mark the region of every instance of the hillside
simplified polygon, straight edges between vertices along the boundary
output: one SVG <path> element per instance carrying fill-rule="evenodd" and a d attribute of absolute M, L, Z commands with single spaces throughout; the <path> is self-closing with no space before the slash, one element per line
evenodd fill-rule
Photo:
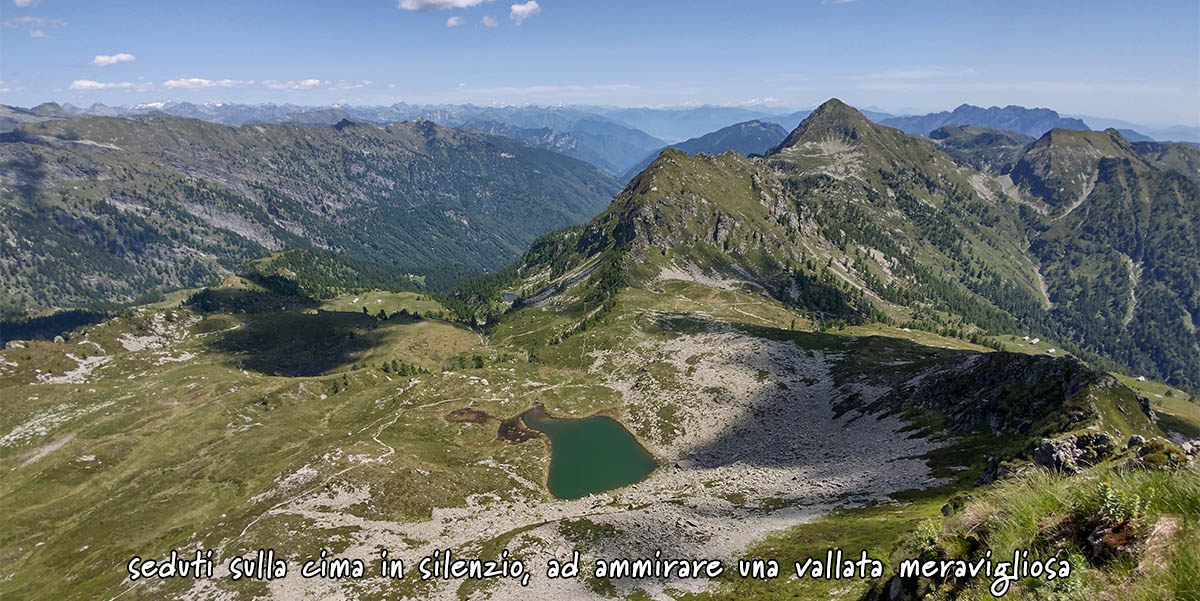
<path fill-rule="evenodd" d="M 1136 434 L 1150 440 L 1169 434 L 1151 419 L 1150 403 L 1114 378 L 1067 357 L 995 352 L 956 338 L 879 324 L 829 328 L 746 281 L 707 279 L 669 270 L 653 281 L 624 280 L 611 266 L 586 263 L 561 275 L 556 292 L 512 305 L 483 329 L 447 321 L 450 310 L 424 294 L 368 291 L 322 300 L 305 296 L 309 284 L 248 273 L 179 302 L 164 302 L 64 333 L 58 340 L 25 341 L 0 351 L 0 395 L 21 400 L 0 410 L 0 504 L 21 509 L 0 515 L 0 556 L 13 574 L 0 582 L 0 595 L 29 599 L 300 598 L 336 595 L 360 601 L 382 598 L 588 599 L 661 597 L 699 599 L 863 599 L 887 580 L 736 580 L 546 578 L 538 572 L 526 587 L 513 580 L 322 579 L 230 580 L 219 568 L 216 580 L 129 580 L 112 557 L 161 557 L 174 548 L 211 548 L 223 559 L 271 547 L 294 565 L 325 548 L 340 557 L 377 560 L 379 547 L 409 562 L 446 547 L 465 557 L 497 557 L 503 549 L 539 571 L 546 556 L 577 548 L 586 566 L 595 558 L 643 557 L 648 549 L 670 550 L 671 557 L 776 557 L 782 563 L 822 554 L 829 545 L 909 558 L 908 533 L 971 495 L 1007 490 L 973 486 L 1003 473 L 1040 470 L 1038 448 L 1097 440 L 1077 462 L 1124 460 L 1115 449 Z M 552 448 L 521 424 L 531 406 L 561 417 L 608 416 L 629 429 L 658 465 L 644 480 L 577 498 L 554 498 L 547 483 Z M 552 254 L 554 242 L 582 227 L 537 242 L 526 255 L 527 265 Z M 71 578 L 47 578 L 63 556 L 72 556 Z M 621 248 L 637 248 L 639 233 L 617 227 Z M 1185 485 L 1187 472 L 1167 472 Z"/>
<path fill-rule="evenodd" d="M 2 517 L 3 559 L 15 570 L 0 591 L 26 599 L 149 598 L 203 596 L 291 598 L 335 591 L 357 600 L 383 596 L 595 599 L 657 594 L 689 583 L 673 579 L 606 584 L 586 578 L 561 583 L 537 577 L 531 584 L 368 580 L 342 583 L 293 578 L 269 583 L 171 580 L 151 585 L 125 582 L 110 558 L 194 546 L 216 549 L 223 558 L 273 547 L 295 562 L 335 540 L 338 554 L 368 558 L 381 545 L 410 560 L 448 545 L 462 553 L 490 555 L 502 546 L 531 561 L 565 545 L 589 558 L 628 555 L 650 546 L 691 557 L 753 554 L 833 507 L 888 502 L 895 525 L 874 534 L 872 554 L 896 541 L 892 530 L 914 525 L 988 472 L 988 456 L 1027 464 L 1038 439 L 1099 430 L 1116 439 L 1161 435 L 1131 390 L 1069 358 L 989 352 L 960 340 L 889 327 L 814 331 L 819 324 L 748 285 L 686 281 L 675 275 L 642 286 L 606 280 L 603 266 L 592 279 L 535 304 L 513 309 L 480 332 L 443 320 L 447 311 L 423 294 L 369 292 L 317 301 L 278 281 L 234 277 L 183 304 L 148 307 L 67 333 L 57 341 L 28 341 L 0 351 L 0 393 L 29 400 L 0 412 L 2 503 L 23 509 Z M 555 499 L 543 486 L 548 447 L 530 440 L 500 436 L 535 400 L 556 416 L 582 416 L 601 411 L 628 426 L 661 466 L 642 482 L 578 499 Z M 752 598 L 754 583 L 722 581 L 690 585 L 689 590 L 713 598 Z M 62 553 L 76 557 L 71 579 L 41 579 Z M 803 598 L 828 594 L 823 584 L 797 581 L 778 584 Z M 872 583 L 863 580 L 837 594 L 855 599 Z M 806 548 L 791 543 L 778 551 L 782 561 Z M 45 520 L 58 524 L 54 537 L 44 534 Z"/>
<path fill-rule="evenodd" d="M 1194 180 L 1152 163 L 1100 157 L 1092 193 L 1074 211 L 1050 213 L 1049 202 L 963 164 L 930 142 L 872 122 L 839 100 L 827 101 L 763 157 L 692 155 L 669 148 L 588 222 L 537 237 L 512 266 L 435 295 L 403 289 L 409 282 L 370 262 L 314 248 L 294 248 L 251 262 L 247 270 L 202 290 L 178 293 L 108 317 L 84 315 L 0 350 L 0 596 L 39 599 L 916 599 L 932 591 L 946 599 L 972 599 L 979 586 L 959 580 L 903 580 L 892 569 L 903 559 L 930 555 L 973 558 L 1026 545 L 1052 555 L 1044 542 L 1057 527 L 1076 540 L 1119 527 L 1131 557 L 1178 567 L 1186 575 L 1194 524 L 1153 533 L 1195 508 L 1200 479 L 1180 444 L 1200 433 L 1200 413 L 1185 391 L 1120 377 L 1019 334 L 1091 314 L 1095 306 L 1066 305 L 1054 257 L 1064 266 L 1106 260 L 1103 243 L 1180 277 L 1191 266 L 1163 244 L 1191 239 L 1171 228 Z M 89 156 L 106 172 L 168 173 L 173 161 L 191 161 L 193 178 L 211 177 L 217 166 L 231 183 L 231 153 L 250 163 L 285 160 L 253 142 L 264 136 L 297 154 L 310 139 L 312 148 L 374 151 L 375 169 L 318 179 L 321 156 L 282 164 L 314 169 L 306 181 L 374 191 L 398 138 L 427 153 L 454 148 L 456 161 L 478 156 L 471 141 L 545 154 L 502 138 L 417 124 L 191 129 L 178 119 L 147 141 L 120 136 L 129 123 L 98 119 L 95 129 L 15 143 L 29 153 L 110 144 L 123 149 Z M 525 560 L 535 575 L 526 587 L 512 579 L 129 580 L 113 558 L 161 557 L 172 549 L 211 548 L 223 559 L 272 548 L 294 565 L 323 550 L 376 564 L 380 547 L 411 562 L 443 548 L 461 556 Z M 676 558 L 776 557 L 785 566 L 831 547 L 867 550 L 890 568 L 881 577 L 838 582 L 819 579 L 549 579 L 541 572 L 543 558 L 578 549 L 582 558 L 646 557 L 655 548 Z M 558 443 L 536 425 L 539 419 L 608 423 L 646 468 L 616 485 L 588 479 L 618 454 L 589 452 L 574 476 L 581 492 L 555 496 Z M 1094 546 L 1064 547 L 1082 576 L 1070 593 L 1094 599 L 1114 585 L 1151 599 L 1157 590 L 1185 590 L 1187 579 L 1113 566 Z M 1139 307 L 1152 291 L 1187 289 L 1148 273 L 1139 276 Z M 1060 591 L 1023 578 L 1015 598 L 1038 599 Z M 1025 158 L 1090 155 L 1053 147 L 1075 138 L 1056 132 L 1050 146 Z M 47 181 L 121 184 L 45 168 Z M 1137 250 L 1108 237 L 1122 223 L 1146 224 L 1129 230 Z M 1137 511 L 1114 513 L 1151 486 L 1169 496 L 1135 502 Z M 1078 342 L 1121 359 L 1093 329 Z M 306 190 L 274 170 L 261 186 Z M 1111 501 L 1095 492 L 1097 475 L 1113 478 Z M 1019 490 L 1044 500 L 1035 508 L 1018 504 Z M 71 556 L 70 578 L 49 578 Z M 1163 349 L 1179 341 L 1154 333 Z"/>
<path fill-rule="evenodd" d="M 1034 142 L 1034 138 L 1015 132 L 975 126 L 946 125 L 931 131 L 928 136 L 945 152 L 978 170 L 990 173 L 1007 173 L 1028 144 Z"/>
<path fill-rule="evenodd" d="M 692 157 L 670 148 L 620 194 L 610 207 L 579 235 L 580 252 L 593 253 L 606 246 L 633 256 L 628 262 L 647 278 L 664 269 L 752 281 L 782 298 L 827 314 L 805 287 L 818 287 L 831 296 L 853 301 L 854 308 L 842 303 L 839 316 L 866 316 L 876 307 L 925 305 L 926 318 L 952 313 L 996 327 L 1016 323 L 976 291 L 995 285 L 997 296 L 1009 295 L 1014 310 L 1035 305 L 1036 284 L 1030 261 L 994 262 L 989 256 L 1020 256 L 1024 247 L 1016 217 L 974 189 L 984 183 L 929 145 L 893 129 L 873 124 L 853 109 L 835 100 L 824 104 L 763 159 L 748 159 L 732 155 Z M 867 291 L 873 299 L 855 298 Z"/>
<path fill-rule="evenodd" d="M 1152 142 L 1134 142 L 1135 149 L 1145 157 L 1164 167 L 1174 170 L 1193 179 L 1200 179 L 1200 148 L 1193 144 Z"/>
<path fill-rule="evenodd" d="M 787 130 L 777 124 L 754 120 L 729 126 L 696 138 L 689 139 L 670 146 L 689 154 L 706 153 L 715 155 L 730 151 L 736 152 L 744 156 L 764 153 L 778 144 L 787 134 Z M 623 175 L 623 179 L 627 181 L 648 167 L 663 150 L 660 148 L 646 156 Z"/>
<path fill-rule="evenodd" d="M 923 115 L 906 116 L 881 119 L 881 124 L 897 128 L 907 133 L 925 135 L 938 128 L 946 125 L 977 126 L 1003 130 L 1015 131 L 1033 137 L 1038 137 L 1055 128 L 1077 130 L 1089 130 L 1088 126 L 1080 119 L 1062 117 L 1054 110 L 1043 108 L 1028 108 L 1012 105 L 1001 108 L 996 106 L 985 108 L 964 104 L 951 111 L 945 111 Z"/>
<path fill-rule="evenodd" d="M 282 248 L 319 247 L 418 275 L 445 268 L 477 270 L 497 269 L 515 258 L 537 235 L 588 219 L 605 206 L 616 187 L 614 180 L 586 163 L 502 137 L 444 128 L 429 122 L 395 123 L 380 127 L 343 121 L 333 126 L 256 125 L 233 128 L 196 120 L 173 118 L 85 118 L 26 123 L 0 141 L 0 231 L 10 249 L 3 262 L 6 285 L 0 304 L 7 310 L 34 310 L 103 301 L 124 302 L 156 289 L 201 285 L 245 266 L 248 260 Z"/>
<path fill-rule="evenodd" d="M 1035 219 L 1038 229 L 1045 229 L 1032 240 L 1030 252 L 1038 258 L 1053 308 L 1052 317 L 1061 321 L 1074 340 L 1084 341 L 1140 373 L 1157 373 L 1173 381 L 1194 384 L 1200 363 L 1200 338 L 1194 326 L 1200 310 L 1200 227 L 1200 191 L 1194 171 L 1190 177 L 1176 168 L 1185 162 L 1160 163 L 1154 157 L 1186 157 L 1172 153 L 1143 153 L 1114 130 L 1102 132 L 1068 132 L 1054 129 L 1029 148 L 1013 169 L 1012 180 L 1047 204 L 1049 217 Z"/>
<path fill-rule="evenodd" d="M 549 256 L 539 253 L 520 273 L 552 276 L 602 255 L 617 258 L 639 282 L 671 275 L 706 281 L 747 281 L 818 319 L 857 322 L 878 320 L 967 336 L 1033 333 L 1118 362 L 1132 370 L 1192 386 L 1200 367 L 1195 321 L 1197 239 L 1189 226 L 1200 201 L 1193 181 L 1143 157 L 1115 132 L 1052 131 L 1022 152 L 1010 178 L 978 172 L 914 137 L 874 123 L 835 99 L 821 106 L 765 158 L 691 156 L 669 149 L 628 185 L 605 212 L 582 230 L 564 233 Z M 1153 323 L 1174 324 L 1172 332 L 1161 332 Z M 546 282 L 536 279 L 523 285 L 535 289 Z"/>

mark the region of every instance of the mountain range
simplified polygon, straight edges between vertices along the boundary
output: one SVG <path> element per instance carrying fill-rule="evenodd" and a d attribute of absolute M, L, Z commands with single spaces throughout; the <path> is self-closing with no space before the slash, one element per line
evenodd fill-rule
<path fill-rule="evenodd" d="M 969 164 L 979 170 L 1000 173 L 1011 167 L 1024 150 L 1035 138 L 1017 132 L 970 125 L 944 125 L 928 133 L 928 137 L 944 152 Z"/>
<path fill-rule="evenodd" d="M 14 107 L 0 107 L 0 131 L 11 129 L 20 123 L 53 118 L 68 118 L 80 116 L 173 116 L 197 119 L 234 126 L 256 123 L 276 123 L 302 125 L 333 125 L 344 120 L 382 125 L 390 123 L 423 119 L 449 127 L 464 127 L 499 133 L 502 128 L 532 146 L 552 150 L 587 161 L 613 175 L 619 175 L 651 150 L 663 147 L 664 142 L 641 131 L 596 114 L 567 107 L 483 107 L 471 105 L 412 105 L 401 103 L 388 106 L 360 107 L 345 105 L 318 107 L 267 104 L 251 105 L 230 103 L 198 104 L 183 102 L 160 102 L 124 107 L 113 107 L 97 104 L 84 108 L 48 103 L 29 109 Z"/>
<path fill-rule="evenodd" d="M 9 251 L 5 253 L 3 303 L 6 310 L 40 310 L 103 301 L 126 302 L 155 289 L 196 286 L 245 267 L 249 260 L 286 247 L 327 249 L 437 281 L 503 266 L 517 257 L 534 237 L 589 218 L 606 205 L 618 182 L 585 162 L 526 145 L 513 139 L 415 121 L 378 126 L 344 121 L 332 126 L 250 125 L 235 128 L 194 119 L 148 117 L 55 119 L 23 124 L 0 140 L 1 229 Z"/>
<path fill-rule="evenodd" d="M 627 187 L 587 231 L 611 230 L 621 221 L 626 236 L 682 254 L 690 248 L 699 255 L 671 258 L 680 270 L 695 265 L 749 276 L 783 299 L 836 319 L 891 319 L 975 331 L 1030 331 L 1176 384 L 1194 383 L 1200 359 L 1193 323 L 1200 310 L 1196 238 L 1193 233 L 1200 151 L 1190 145 L 1127 141 L 1119 132 L 1053 129 L 1038 138 L 977 126 L 940 126 L 925 139 L 880 124 L 833 100 L 808 116 L 785 140 L 775 125 L 758 121 L 736 125 L 662 151 Z M 536 236 L 587 218 L 603 207 L 616 182 L 584 164 L 515 141 L 524 134 L 552 147 L 572 143 L 545 130 L 522 131 L 494 122 L 472 124 L 511 135 L 495 137 L 418 121 L 380 127 L 343 121 L 333 126 L 255 125 L 232 129 L 193 119 L 50 119 L 21 125 L 0 147 L 8 167 L 4 226 L 29 260 L 5 266 L 16 285 L 5 300 L 10 309 L 76 305 L 102 298 L 132 299 L 151 282 L 192 287 L 276 249 L 315 247 L 386 265 L 447 285 L 471 270 L 498 270 Z M 1054 117 L 1052 112 L 1002 110 L 967 115 Z M 658 225 L 634 237 L 627 229 L 648 219 Z M 44 229 L 45 215 L 77 235 Z M 716 205 L 704 210 L 682 193 Z M 30 231 L 58 242 L 39 245 Z M 91 191 L 65 195 L 68 185 Z"/>
<path fill-rule="evenodd" d="M 846 104 L 833 100 L 822 105 L 762 159 L 731 154 L 694 156 L 668 148 L 589 225 L 554 245 L 559 254 L 535 254 L 543 262 L 524 266 L 521 273 L 569 272 L 573 263 L 618 261 L 641 281 L 652 280 L 667 270 L 699 279 L 745 280 L 821 319 L 860 321 L 884 320 L 962 332 L 1032 332 L 1061 341 L 1077 352 L 1100 356 L 1173 383 L 1194 386 L 1200 373 L 1200 339 L 1194 325 L 1200 318 L 1200 223 L 1200 197 L 1194 147 L 1175 143 L 1167 153 L 1144 153 L 1114 130 L 1099 132 L 1054 129 L 1022 149 L 1005 174 L 986 173 L 951 157 L 926 140 L 874 123 Z M 1014 136 L 998 136 L 1011 154 Z"/>
<path fill-rule="evenodd" d="M 881 120 L 881 124 L 899 129 L 907 133 L 925 135 L 938 128 L 947 125 L 969 125 L 987 127 L 995 129 L 1015 131 L 1036 138 L 1054 128 L 1082 130 L 1090 129 L 1085 123 L 1078 119 L 1061 117 L 1056 111 L 1044 108 L 1028 108 L 1013 106 L 983 108 L 964 104 L 951 111 L 918 116 L 893 117 Z"/>
<path fill-rule="evenodd" d="M 448 127 L 471 127 L 520 139 L 530 145 L 579 158 L 617 177 L 637 170 L 647 155 L 673 143 L 704 136 L 721 128 L 752 120 L 776 124 L 790 131 L 811 111 L 760 107 L 618 108 L 599 106 L 544 106 L 415 105 L 404 103 L 382 106 L 339 105 L 316 107 L 285 104 L 264 104 L 157 102 L 121 107 L 96 104 L 85 108 L 47 103 L 31 108 L 0 106 L 0 133 L 25 122 L 83 116 L 131 116 L 159 114 L 192 118 L 238 126 L 250 123 L 335 124 L 343 120 L 381 124 L 425 118 Z M 964 104 L 951 112 L 899 117 L 879 111 L 864 111 L 867 118 L 924 136 L 943 125 L 976 126 L 1020 132 L 1036 138 L 1051 127 L 1087 129 L 1078 118 L 1065 118 L 1048 109 L 1027 109 L 1015 106 L 982 108 Z M 1085 122 L 1099 128 L 1116 127 L 1129 141 L 1172 140 L 1200 142 L 1200 128 L 1187 126 L 1153 127 L 1087 116 Z"/>
<path fill-rule="evenodd" d="M 784 133 L 764 122 L 745 126 L 763 153 L 662 151 L 624 186 L 589 164 L 506 137 L 429 122 L 223 125 L 181 117 L 73 117 L 24 122 L 0 139 L 0 262 L 9 302 L 33 309 L 133 297 L 166 284 L 196 287 L 139 299 L 127 307 L 0 320 L 0 564 L 0 597 L 33 601 L 103 599 L 614 599 L 915 601 L 992 599 L 989 577 L 905 576 L 896 569 L 906 561 L 983 562 L 1018 552 L 1071 563 L 1070 578 L 1014 577 L 1009 599 L 1191 599 L 1196 588 L 1200 501 L 1198 380 L 1200 153 L 1191 145 L 1127 140 L 1120 132 L 1053 129 L 1037 137 L 978 126 L 943 125 L 927 135 L 906 135 L 833 98 Z M 591 568 L 599 559 L 644 558 L 723 561 L 721 578 L 601 578 Z M 448 548 L 456 558 L 521 562 L 531 578 L 420 578 L 411 566 Z M 213 550 L 215 578 L 129 578 L 130 558 L 163 558 L 186 549 Z M 880 573 L 861 578 L 787 577 L 793 566 L 835 550 L 880 559 Z M 223 566 L 269 549 L 290 567 L 286 578 L 233 580 Z M 316 558 L 366 565 L 363 578 L 299 578 L 296 567 Z M 743 558 L 779 561 L 780 578 L 738 578 L 734 566 Z M 547 578 L 542 562 L 579 553 L 580 577 Z M 404 578 L 376 575 L 384 551 L 407 566 Z M 737 128 L 708 140 L 713 151 L 744 141 Z M 578 491 L 561 495 L 554 483 L 566 476 Z"/>
<path fill-rule="evenodd" d="M 812 111 L 806 109 L 797 111 L 714 106 L 702 106 L 690 108 L 616 108 L 596 107 L 592 109 L 607 117 L 630 125 L 669 141 L 675 142 L 702 136 L 713 131 L 733 124 L 755 120 L 779 125 L 790 130 Z M 870 118 L 879 119 L 891 117 L 887 112 L 865 111 Z"/>

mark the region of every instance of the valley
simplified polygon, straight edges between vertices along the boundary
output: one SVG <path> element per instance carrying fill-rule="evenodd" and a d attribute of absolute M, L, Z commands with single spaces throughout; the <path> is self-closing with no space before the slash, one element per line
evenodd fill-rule
<path fill-rule="evenodd" d="M 504 137 L 443 128 L 427 121 L 399 123 L 382 127 L 346 122 L 332 126 L 258 125 L 235 128 L 189 119 L 165 118 L 136 119 L 92 118 L 44 121 L 23 126 L 0 141 L 0 233 L 11 250 L 0 264 L 11 284 L 0 295 L 0 311 L 33 312 L 98 303 L 129 303 L 152 293 L 213 283 L 270 253 L 287 249 L 308 252 L 336 264 L 368 262 L 388 270 L 391 284 L 417 290 L 443 289 L 467 274 L 498 269 L 516 258 L 536 236 L 591 218 L 619 187 L 615 180 L 585 163 Z"/>
<path fill-rule="evenodd" d="M 287 598 L 340 594 L 363 600 L 401 596 L 456 599 L 477 594 L 478 581 L 305 580 L 120 582 L 122 571 L 105 558 L 135 553 L 152 558 L 175 548 L 209 547 L 226 558 L 272 547 L 294 562 L 327 548 L 333 555 L 371 559 L 380 548 L 413 561 L 442 547 L 464 557 L 494 558 L 501 548 L 530 563 L 578 548 L 586 558 L 638 557 L 647 549 L 672 549 L 681 556 L 734 559 L 786 531 L 887 508 L 889 523 L 914 525 L 981 473 L 980 438 L 923 426 L 917 416 L 872 405 L 901 383 L 917 383 L 945 365 L 986 350 L 955 339 L 897 329 L 819 333 L 803 315 L 743 284 L 716 288 L 668 277 L 647 289 L 622 291 L 603 321 L 547 347 L 545 337 L 591 312 L 561 295 L 545 307 L 520 310 L 481 337 L 461 325 L 432 319 L 366 316 L 356 309 L 367 298 L 409 311 L 430 310 L 419 295 L 366 293 L 331 300 L 327 311 L 268 314 L 197 313 L 185 308 L 148 309 L 74 333 L 61 343 L 34 341 L 3 351 L 3 395 L 22 394 L 26 402 L 4 408 L 5 504 L 25 508 L 5 518 L 4 564 L 23 567 L 3 588 L 30 599 L 94 597 L 207 599 L 259 595 Z M 626 424 L 659 464 L 649 478 L 633 485 L 575 500 L 556 500 L 545 484 L 551 457 L 542 443 L 501 441 L 495 420 L 447 420 L 450 413 L 465 408 L 497 416 L 520 415 L 535 400 L 560 416 L 610 415 Z M 527 588 L 509 580 L 486 581 L 489 598 L 699 595 L 741 590 L 742 582 L 640 581 L 554 580 L 534 576 Z M 323 354 L 319 366 L 303 374 L 273 375 L 249 358 L 288 356 L 298 345 Z M 63 556 L 75 558 L 61 589 L 24 588 Z M 81 349 L 106 361 L 69 382 L 55 379 L 79 369 Z M 262 322 L 285 332 L 306 332 L 304 340 L 251 333 Z M 44 518 L 61 522 L 60 534 L 48 539 L 37 532 Z M 797 582 L 797 592 L 824 590 L 825 582 Z M 863 590 L 861 583 L 838 593 L 850 599 Z M 359 347 L 332 342 L 348 336 L 365 342 Z M 1116 432 L 1146 427 L 1111 423 Z M 1092 403 L 1121 402 L 1102 393 Z"/>
<path fill-rule="evenodd" d="M 179 280 L 193 287 L 8 343 L 0 353 L 0 504 L 15 508 L 0 520 L 0 594 L 26 599 L 627 599 L 876 598 L 892 589 L 978 600 L 988 593 L 980 582 L 898 580 L 892 567 L 923 552 L 952 559 L 982 548 L 1030 547 L 1050 555 L 1048 528 L 1078 529 L 1083 540 L 1108 522 L 1092 491 L 1099 473 L 1123 493 L 1147 499 L 1137 515 L 1165 550 L 1161 566 L 1113 569 L 1093 546 L 1067 550 L 1079 576 L 1068 584 L 1021 580 L 1012 595 L 1029 600 L 1128 586 L 1150 598 L 1165 587 L 1184 590 L 1189 565 L 1197 482 L 1194 439 L 1200 424 L 1190 392 L 1195 336 L 1149 336 L 1115 346 L 1094 322 L 1096 313 L 1129 329 L 1193 313 L 1189 271 L 1196 239 L 1184 224 L 1197 200 L 1193 174 L 1150 158 L 1114 132 L 1051 132 L 1013 152 L 1013 136 L 948 131 L 946 146 L 873 123 L 852 107 L 830 99 L 761 157 L 664 150 L 603 208 L 588 203 L 612 181 L 569 160 L 498 138 L 445 130 L 429 124 L 229 127 L 170 121 L 46 121 L 37 141 L 9 139 L 10 153 L 77 147 L 62 127 L 116 146 L 66 155 L 111 170 L 152 168 L 169 181 L 247 176 L 225 143 L 138 150 L 130 127 L 163 136 L 183 126 L 231 138 L 277 136 L 300 149 L 296 136 L 327 136 L 351 157 L 415 141 L 411 161 L 436 150 L 478 161 L 444 173 L 451 184 L 521 160 L 508 185 L 554 185 L 578 194 L 564 199 L 549 192 L 520 206 L 493 206 L 464 191 L 448 221 L 545 218 L 510 241 L 469 236 L 452 244 L 494 270 L 478 278 L 428 285 L 440 275 L 390 246 L 388 264 L 349 232 L 413 233 L 416 249 L 434 232 L 341 205 L 352 227 L 283 228 L 287 215 L 209 225 L 244 240 L 253 227 L 295 243 L 227 255 L 220 280 Z M 717 579 L 545 578 L 543 561 L 579 550 L 584 561 L 664 555 L 686 560 L 773 557 L 788 566 L 836 547 L 884 558 L 889 571 L 877 579 Z M 409 565 L 446 548 L 459 558 L 524 561 L 531 578 L 467 579 L 363 578 L 229 578 L 228 558 L 253 556 L 267 548 L 294 566 L 324 553 L 377 566 L 381 550 Z M 9 212 L 47 204 L 79 219 L 142 185 L 59 168 L 48 181 L 8 200 Z M 367 171 L 316 182 L 270 166 L 259 179 L 221 180 L 255 192 L 228 201 L 243 211 L 283 189 L 323 207 L 346 200 L 302 191 L 350 184 L 366 201 L 403 179 L 377 162 Z M 220 559 L 213 579 L 126 579 L 125 561 L 212 548 Z M 158 164 L 213 152 L 201 175 L 172 175 Z M 320 151 L 288 168 L 324 173 L 339 162 Z M 94 202 L 59 196 L 69 181 L 91 186 Z M 1012 501 L 1024 491 L 1060 499 L 1029 508 Z M 1128 216 L 1132 229 L 1108 229 L 1113 215 Z M 1087 303 L 1099 297 L 1138 299 L 1114 306 Z M 972 152 L 999 139 L 1001 153 Z M 280 156 L 255 151 L 264 166 Z"/>
<path fill-rule="evenodd" d="M 1195 3 L 772 1 L 613 2 L 438 0 L 195 2 L 0 0 L 0 601 L 1200 601 L 1200 16 Z"/>

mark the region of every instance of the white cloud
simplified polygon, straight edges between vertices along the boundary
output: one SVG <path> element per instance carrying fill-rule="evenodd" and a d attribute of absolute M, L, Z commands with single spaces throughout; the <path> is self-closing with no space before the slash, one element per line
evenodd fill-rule
<path fill-rule="evenodd" d="M 540 6 L 536 0 L 530 0 L 520 4 L 513 4 L 510 8 L 510 18 L 518 25 L 522 24 L 525 20 L 533 16 L 540 14 Z"/>
<path fill-rule="evenodd" d="M 412 11 L 419 11 L 423 12 L 435 9 L 450 9 L 474 7 L 490 0 L 398 0 L 397 4 L 400 9 Z"/>
<path fill-rule="evenodd" d="M 253 84 L 253 81 L 248 81 L 228 79 L 218 80 L 211 80 L 203 78 L 180 78 L 178 79 L 163 81 L 163 86 L 168 88 L 183 89 L 203 89 L 215 87 L 231 87 L 240 85 Z"/>
<path fill-rule="evenodd" d="M 29 7 L 35 6 L 39 4 L 41 0 L 13 0 L 13 4 L 18 7 L 24 8 Z"/>
<path fill-rule="evenodd" d="M 280 89 L 303 90 L 311 89 L 322 85 L 324 82 L 319 79 L 311 78 L 298 81 L 265 80 L 263 84 L 272 89 Z"/>
<path fill-rule="evenodd" d="M 492 28 L 498 27 L 500 24 L 499 20 L 491 16 L 484 16 L 481 21 L 481 22 L 485 27 Z"/>
<path fill-rule="evenodd" d="M 82 79 L 73 81 L 70 85 L 68 90 L 79 91 L 88 91 L 108 89 L 124 89 L 134 87 L 134 83 L 126 81 L 122 82 L 102 82 L 91 80 Z"/>
<path fill-rule="evenodd" d="M 464 17 L 460 16 L 452 16 L 445 21 L 445 27 L 450 28 L 458 27 L 464 25 L 465 21 Z"/>
<path fill-rule="evenodd" d="M 32 16 L 21 17 L 6 19 L 0 22 L 0 27 L 26 30 L 31 38 L 43 38 L 48 37 L 45 30 L 67 26 L 67 22 L 60 19 Z"/>
<path fill-rule="evenodd" d="M 331 83 L 328 88 L 330 90 L 347 90 L 358 89 L 372 85 L 375 82 L 368 80 L 356 81 L 358 82 L 339 81 L 335 83 Z"/>
<path fill-rule="evenodd" d="M 135 55 L 128 53 L 118 53 L 113 55 L 97 55 L 93 58 L 92 63 L 93 65 L 102 67 L 120 63 L 131 62 L 135 62 Z"/>

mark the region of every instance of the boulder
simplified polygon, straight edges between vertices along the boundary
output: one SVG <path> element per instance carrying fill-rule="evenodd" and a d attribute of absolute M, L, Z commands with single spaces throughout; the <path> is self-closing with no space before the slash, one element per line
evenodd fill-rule
<path fill-rule="evenodd" d="M 1157 422 L 1157 417 L 1151 407 L 1150 400 L 1144 396 L 1138 395 L 1137 400 L 1142 411 L 1152 422 Z"/>
<path fill-rule="evenodd" d="M 1172 468 L 1186 465 L 1189 461 L 1189 456 L 1186 447 L 1176 445 L 1167 440 L 1160 437 L 1156 437 L 1146 441 L 1133 452 L 1135 456 L 1125 463 L 1126 468 Z"/>
<path fill-rule="evenodd" d="M 1115 441 L 1106 433 L 1085 433 L 1056 439 L 1042 439 L 1033 452 L 1034 463 L 1048 468 L 1069 473 L 1076 473 L 1080 468 L 1094 465 L 1112 454 L 1115 449 Z"/>

